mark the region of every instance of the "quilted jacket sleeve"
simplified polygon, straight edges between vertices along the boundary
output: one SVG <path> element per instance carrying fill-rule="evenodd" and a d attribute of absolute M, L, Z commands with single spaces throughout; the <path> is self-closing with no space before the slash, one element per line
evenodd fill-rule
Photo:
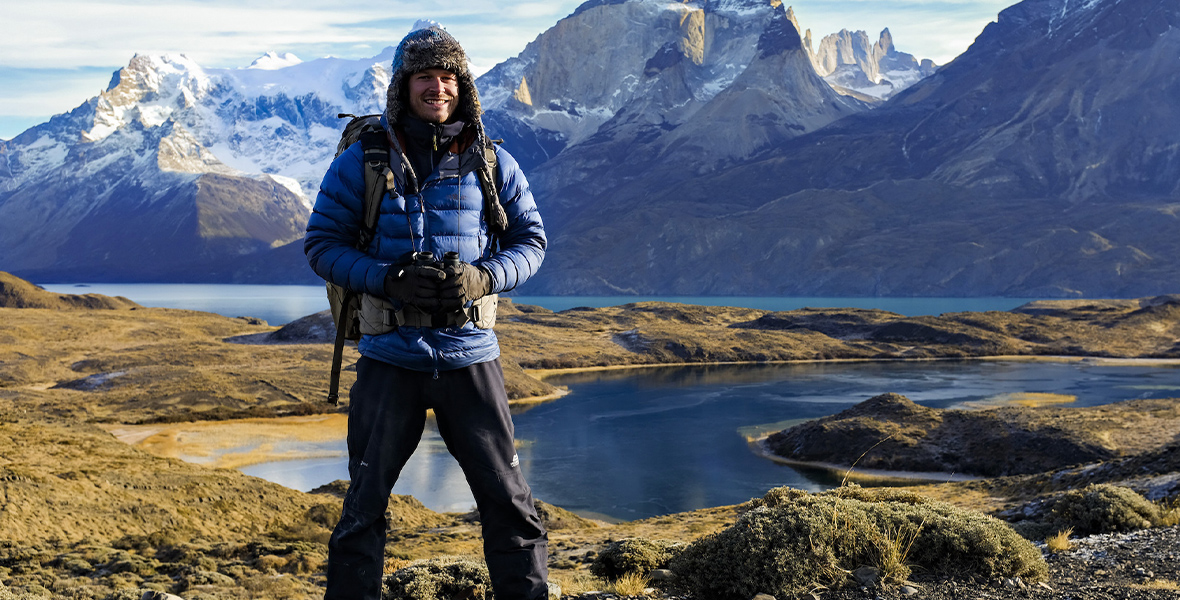
<path fill-rule="evenodd" d="M 541 217 L 522 170 L 511 155 L 497 146 L 497 155 L 501 179 L 500 192 L 500 201 L 504 208 L 508 219 L 507 231 L 499 237 L 499 251 L 479 264 L 490 272 L 492 281 L 491 293 L 499 293 L 511 290 L 523 283 L 535 273 L 543 261 L 547 242 Z"/>
<path fill-rule="evenodd" d="M 356 143 L 334 160 L 322 181 L 318 195 L 308 222 L 304 246 L 305 254 L 313 270 L 325 280 L 351 290 L 384 297 L 384 277 L 389 265 L 366 254 L 356 248 L 361 227 L 364 186 L 363 166 L 361 145 Z"/>

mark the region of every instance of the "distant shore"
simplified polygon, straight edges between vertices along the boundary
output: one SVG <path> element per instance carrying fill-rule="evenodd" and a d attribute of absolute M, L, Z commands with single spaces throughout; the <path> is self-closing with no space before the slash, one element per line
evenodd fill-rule
<path fill-rule="evenodd" d="M 539 379 L 571 374 L 673 367 L 700 367 L 723 366 L 807 364 L 818 363 L 864 363 L 949 362 L 972 361 L 1016 361 L 1062 363 L 1086 363 L 1098 366 L 1180 366 L 1180 358 L 1123 358 L 1098 356 L 1040 355 L 998 355 L 992 356 L 940 357 L 888 358 L 846 358 L 757 361 L 684 362 L 666 363 L 652 363 L 548 369 L 524 369 L 527 374 Z M 565 394 L 556 394 L 535 399 L 540 402 L 551 400 Z M 524 399 L 521 401 L 533 401 L 534 399 Z"/>
<path fill-rule="evenodd" d="M 924 483 L 960 482 L 985 479 L 981 477 L 945 472 L 928 472 L 864 469 L 825 462 L 791 460 L 775 454 L 769 448 L 766 443 L 768 436 L 763 436 L 749 442 L 751 450 L 761 457 L 786 466 L 825 471 L 841 479 L 851 482 L 870 482 L 877 485 Z"/>

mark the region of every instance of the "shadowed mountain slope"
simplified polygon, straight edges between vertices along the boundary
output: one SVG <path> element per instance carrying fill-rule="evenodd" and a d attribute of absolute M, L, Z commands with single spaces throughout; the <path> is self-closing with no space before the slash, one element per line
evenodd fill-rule
<path fill-rule="evenodd" d="M 876 110 L 852 115 L 820 130 L 772 146 L 744 164 L 702 176 L 689 164 L 647 166 L 643 173 L 611 172 L 575 203 L 584 211 L 556 224 L 549 264 L 527 290 L 533 293 L 577 293 L 957 296 L 961 295 L 1128 296 L 1158 294 L 1180 274 L 1177 213 L 1180 175 L 1180 110 L 1180 77 L 1174 62 L 1180 48 L 1180 5 L 1154 0 L 1102 0 L 1085 4 L 1054 0 L 1028 0 L 1004 11 L 961 57 Z M 560 198 L 567 188 L 541 189 Z"/>

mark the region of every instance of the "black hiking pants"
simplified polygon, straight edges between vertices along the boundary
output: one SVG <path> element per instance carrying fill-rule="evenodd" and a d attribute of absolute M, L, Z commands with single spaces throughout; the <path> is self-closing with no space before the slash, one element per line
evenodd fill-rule
<path fill-rule="evenodd" d="M 329 541 L 326 600 L 380 600 L 386 534 L 386 512 L 389 496 L 398 476 L 418 444 L 424 430 L 427 409 L 434 409 L 438 429 L 447 447 L 462 468 L 480 512 L 486 559 L 496 600 L 545 600 L 547 596 L 547 534 L 535 511 L 531 491 L 521 474 L 513 441 L 514 434 L 499 360 L 436 373 L 412 371 L 364 357 L 357 363 L 357 381 L 351 389 L 347 440 L 351 483 L 344 502 L 342 515 Z"/>

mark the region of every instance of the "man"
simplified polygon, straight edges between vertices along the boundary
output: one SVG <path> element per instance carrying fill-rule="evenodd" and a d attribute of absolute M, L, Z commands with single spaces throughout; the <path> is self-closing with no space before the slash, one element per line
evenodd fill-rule
<path fill-rule="evenodd" d="M 365 164 L 360 142 L 339 155 L 326 174 L 308 224 L 305 251 L 312 267 L 323 279 L 364 294 L 365 307 L 378 306 L 392 330 L 362 337 L 356 382 L 350 392 L 348 437 L 350 485 L 339 522 L 329 542 L 326 599 L 379 600 L 386 530 L 384 514 L 393 484 L 421 438 L 428 409 L 433 409 L 440 434 L 462 468 L 477 503 L 483 527 L 485 557 L 497 600 L 547 598 L 547 535 L 535 511 L 530 489 L 520 473 L 495 333 L 476 326 L 472 305 L 482 304 L 484 315 L 495 300 L 487 296 L 515 288 L 533 274 L 543 260 L 546 242 L 542 223 L 522 171 L 508 153 L 495 147 L 498 195 L 508 222 L 501 233 L 490 227 L 477 169 L 485 165 L 486 140 L 478 97 L 463 49 L 452 36 L 437 26 L 410 32 L 397 47 L 383 120 L 394 184 L 382 200 L 375 235 L 364 253 L 356 248 L 360 228 Z M 423 259 L 423 252 L 454 259 L 446 266 Z"/>

